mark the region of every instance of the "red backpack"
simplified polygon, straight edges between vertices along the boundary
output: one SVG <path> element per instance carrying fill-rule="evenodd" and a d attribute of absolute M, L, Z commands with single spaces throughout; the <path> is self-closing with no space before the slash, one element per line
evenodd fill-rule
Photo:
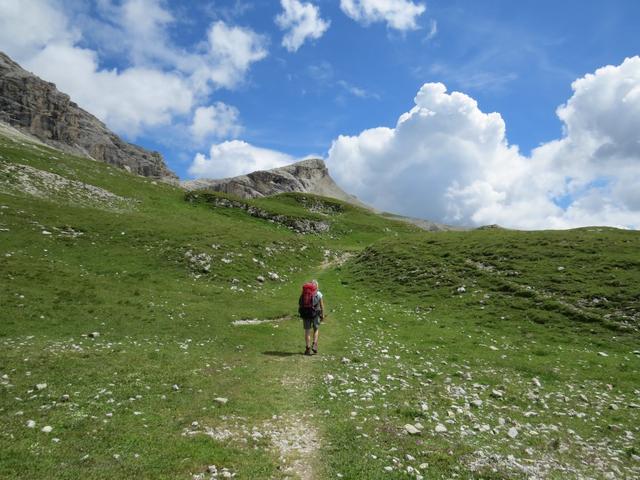
<path fill-rule="evenodd" d="M 314 299 L 317 293 L 317 286 L 310 282 L 303 284 L 301 295 L 299 299 L 299 315 L 303 318 L 311 318 L 315 317 L 316 313 L 316 309 L 314 305 Z"/>

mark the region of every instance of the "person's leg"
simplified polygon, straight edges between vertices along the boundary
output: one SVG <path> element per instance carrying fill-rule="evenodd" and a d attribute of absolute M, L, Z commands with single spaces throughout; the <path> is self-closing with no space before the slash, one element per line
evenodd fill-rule
<path fill-rule="evenodd" d="M 305 329 L 305 339 L 306 347 L 309 348 L 311 347 L 311 328 L 307 328 L 309 329 Z"/>
<path fill-rule="evenodd" d="M 313 346 L 312 348 L 314 353 L 317 353 L 318 349 L 319 328 L 320 323 L 318 318 L 317 317 L 314 321 L 314 337 Z"/>

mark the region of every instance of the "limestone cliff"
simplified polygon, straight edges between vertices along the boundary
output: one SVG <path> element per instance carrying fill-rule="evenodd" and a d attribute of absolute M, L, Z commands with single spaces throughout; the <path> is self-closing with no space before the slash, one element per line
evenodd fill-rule
<path fill-rule="evenodd" d="M 72 101 L 69 96 L 59 91 L 54 84 L 45 81 L 25 70 L 5 54 L 0 51 L 0 120 L 32 136 L 49 145 L 69 153 L 80 155 L 127 169 L 134 173 L 150 177 L 167 180 L 177 180 L 176 175 L 168 169 L 160 153 L 149 151 L 125 141 L 112 132 L 99 120 Z"/>

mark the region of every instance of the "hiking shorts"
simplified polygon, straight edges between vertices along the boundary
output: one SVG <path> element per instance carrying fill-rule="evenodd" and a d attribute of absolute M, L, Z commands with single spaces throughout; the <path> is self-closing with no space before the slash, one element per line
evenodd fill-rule
<path fill-rule="evenodd" d="M 320 323 L 320 316 L 318 315 L 312 318 L 303 318 L 303 326 L 305 330 L 309 330 L 309 329 L 313 328 L 314 331 L 319 329 Z"/>

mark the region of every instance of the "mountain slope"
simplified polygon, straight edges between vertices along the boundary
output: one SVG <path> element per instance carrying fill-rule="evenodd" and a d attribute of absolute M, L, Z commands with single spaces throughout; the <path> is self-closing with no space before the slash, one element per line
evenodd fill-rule
<path fill-rule="evenodd" d="M 4 53 L 0 52 L 0 120 L 58 149 L 124 168 L 141 175 L 160 179 L 173 180 L 177 179 L 176 175 L 167 168 L 160 153 L 148 151 L 136 145 L 126 142 L 112 132 L 97 118 L 79 107 L 66 94 L 59 92 L 54 84 L 44 81 L 22 68 Z"/>
<path fill-rule="evenodd" d="M 640 358 L 638 326 L 639 232 L 600 228 L 555 232 L 521 232 L 496 229 L 468 232 L 425 232 L 342 201 L 294 192 L 242 200 L 219 192 L 189 191 L 42 146 L 0 135 L 0 424 L 0 479 L 66 479 L 185 478 L 331 479 L 482 478 L 502 479 L 639 478 Z M 321 329 L 319 356 L 305 357 L 302 325 L 296 315 L 300 284 L 317 277 L 329 314 Z M 326 224 L 326 228 L 298 229 L 299 224 Z"/>

